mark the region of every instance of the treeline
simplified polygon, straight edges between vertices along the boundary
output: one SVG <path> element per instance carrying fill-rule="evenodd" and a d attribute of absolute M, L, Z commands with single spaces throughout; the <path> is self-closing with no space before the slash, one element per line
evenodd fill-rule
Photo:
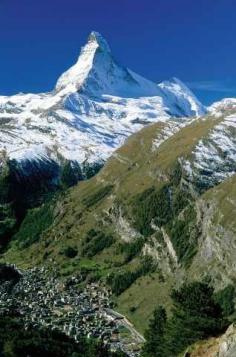
<path fill-rule="evenodd" d="M 114 240 L 113 236 L 111 235 L 107 235 L 103 232 L 101 231 L 97 231 L 93 229 L 91 229 L 91 230 L 87 232 L 87 234 L 83 243 L 82 255 L 91 258 L 102 251 L 106 248 L 108 248 L 113 244 Z"/>
<path fill-rule="evenodd" d="M 233 287 L 230 286 L 215 295 L 213 289 L 207 283 L 195 282 L 189 284 L 185 284 L 178 290 L 173 290 L 171 295 L 173 302 L 173 307 L 170 318 L 168 318 L 165 310 L 161 305 L 155 310 L 145 335 L 146 341 L 143 348 L 142 357 L 156 357 L 177 356 L 189 346 L 197 341 L 205 339 L 212 336 L 216 336 L 224 331 L 229 324 L 228 317 L 233 311 L 233 302 L 234 294 Z"/>
<path fill-rule="evenodd" d="M 113 293 L 118 296 L 119 295 L 127 289 L 139 278 L 149 273 L 151 273 L 155 271 L 156 267 L 151 257 L 143 257 L 140 264 L 139 265 L 134 271 L 123 270 L 116 272 L 112 272 L 107 278 L 107 283 L 111 288 Z"/>

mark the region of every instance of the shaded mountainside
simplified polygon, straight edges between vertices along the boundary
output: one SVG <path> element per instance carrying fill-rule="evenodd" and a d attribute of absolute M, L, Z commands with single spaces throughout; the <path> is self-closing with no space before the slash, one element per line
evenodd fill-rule
<path fill-rule="evenodd" d="M 79 181 L 92 177 L 99 171 L 102 165 L 97 163 L 93 164 L 85 163 L 79 166 L 78 162 L 64 160 L 60 165 L 56 162 L 52 160 L 26 160 L 20 163 L 16 160 L 9 160 L 2 158 L 0 169 L 0 251 L 3 251 L 14 233 L 18 229 L 28 210 L 39 206 L 44 202 L 46 202 L 63 190 L 74 185 Z"/>
<path fill-rule="evenodd" d="M 172 303 L 170 295 L 171 288 L 180 286 L 185 278 L 189 281 L 207 279 L 219 292 L 235 281 L 235 272 L 234 253 L 236 236 L 235 213 L 236 192 L 235 159 L 235 124 L 236 116 L 231 112 L 222 116 L 207 116 L 184 125 L 174 122 L 160 122 L 147 127 L 130 137 L 126 142 L 108 161 L 102 170 L 94 177 L 63 193 L 58 199 L 29 211 L 2 259 L 25 268 L 42 264 L 59 266 L 62 275 L 69 275 L 81 272 L 86 280 L 92 281 L 98 279 L 104 280 L 112 289 L 118 310 L 127 315 L 139 330 L 143 332 L 154 309 L 158 304 L 163 304 L 169 313 Z"/>

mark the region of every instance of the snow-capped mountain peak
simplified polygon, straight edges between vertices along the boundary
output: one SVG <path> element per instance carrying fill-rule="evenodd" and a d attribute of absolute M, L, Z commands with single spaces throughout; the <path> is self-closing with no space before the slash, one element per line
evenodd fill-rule
<path fill-rule="evenodd" d="M 212 114 L 220 116 L 221 115 L 226 111 L 235 110 L 236 108 L 236 98 L 225 98 L 221 100 L 213 103 L 212 105 L 208 107 L 208 111 Z"/>
<path fill-rule="evenodd" d="M 136 74 L 118 63 L 113 56 L 110 47 L 105 39 L 97 32 L 93 31 L 89 36 L 86 44 L 82 49 L 76 64 L 73 66 L 60 77 L 56 85 L 56 91 L 66 90 L 69 92 L 75 91 L 94 97 L 100 97 L 105 95 L 109 95 L 121 97 L 135 97 L 156 96 L 161 94 L 159 89 L 156 84 Z"/>
<path fill-rule="evenodd" d="M 166 97 L 170 100 L 174 101 L 179 108 L 179 114 L 185 116 L 187 112 L 189 116 L 196 116 L 194 115 L 201 116 L 206 113 L 206 108 L 203 106 L 192 92 L 182 81 L 175 77 L 170 79 L 162 82 L 158 85 L 163 91 Z"/>
<path fill-rule="evenodd" d="M 109 56 L 111 53 L 110 48 L 105 39 L 97 32 L 93 31 L 89 36 L 86 45 L 82 48 L 78 59 L 76 63 L 68 70 L 61 75 L 58 80 L 56 86 L 56 90 L 59 91 L 66 88 L 70 91 L 82 89 L 83 84 L 88 77 L 92 69 L 94 64 L 95 58 L 97 52 L 104 53 Z"/>
<path fill-rule="evenodd" d="M 89 36 L 88 39 L 88 43 L 86 44 L 97 44 L 97 45 L 101 51 L 110 52 L 111 52 L 110 46 L 109 45 L 106 40 L 99 32 L 93 31 L 92 31 Z"/>
<path fill-rule="evenodd" d="M 0 97 L 0 150 L 9 160 L 14 159 L 18 161 L 49 160 L 60 162 L 66 159 L 80 162 L 94 162 L 106 160 L 115 149 L 122 145 L 127 136 L 139 130 L 145 125 L 159 121 L 178 120 L 184 123 L 186 117 L 192 117 L 204 114 L 205 109 L 193 94 L 184 84 L 175 78 L 164 82 L 159 85 L 133 72 L 116 61 L 106 40 L 98 32 L 92 32 L 89 36 L 86 44 L 82 49 L 77 62 L 58 79 L 55 90 L 49 93 L 41 94 L 24 94 L 7 97 Z"/>
<path fill-rule="evenodd" d="M 118 64 L 113 57 L 109 46 L 107 42 L 100 33 L 93 31 L 89 36 L 86 45 L 82 48 L 77 62 L 58 79 L 56 86 L 56 91 L 60 91 L 63 90 L 69 92 L 77 91 L 84 94 L 97 97 L 103 95 L 121 95 L 120 90 L 121 85 L 120 81 L 129 80 L 131 76 L 127 70 Z M 123 87 L 126 84 L 122 83 Z"/>

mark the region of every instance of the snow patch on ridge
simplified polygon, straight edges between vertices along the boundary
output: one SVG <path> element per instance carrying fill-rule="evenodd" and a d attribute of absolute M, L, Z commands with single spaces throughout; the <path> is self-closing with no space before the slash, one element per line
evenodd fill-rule
<path fill-rule="evenodd" d="M 212 114 L 218 116 L 222 116 L 225 111 L 230 110 L 236 109 L 236 98 L 224 98 L 223 100 L 213 103 L 212 105 L 208 107 L 208 111 Z"/>
<path fill-rule="evenodd" d="M 161 144 L 172 136 L 185 126 L 190 124 L 193 120 L 189 119 L 190 120 L 182 121 L 170 121 L 166 122 L 164 127 L 161 131 L 157 136 L 155 140 L 153 141 L 152 146 L 152 150 L 153 152 L 157 150 Z"/>
<path fill-rule="evenodd" d="M 179 112 L 179 116 L 186 116 L 201 116 L 206 114 L 206 109 L 198 100 L 188 87 L 182 82 L 178 79 L 174 77 L 171 80 L 160 83 L 159 86 L 163 91 L 167 99 L 171 103 L 175 103 L 176 108 Z"/>
<path fill-rule="evenodd" d="M 207 138 L 201 140 L 196 147 L 192 154 L 193 158 L 191 161 L 185 161 L 184 167 L 190 180 L 193 180 L 200 183 L 202 188 L 209 186 L 213 186 L 236 173 L 236 114 L 227 116 L 220 124 L 216 125 Z"/>

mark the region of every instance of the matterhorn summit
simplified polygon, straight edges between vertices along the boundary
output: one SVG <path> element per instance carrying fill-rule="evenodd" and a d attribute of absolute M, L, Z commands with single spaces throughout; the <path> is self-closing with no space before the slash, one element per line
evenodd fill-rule
<path fill-rule="evenodd" d="M 19 94 L 11 96 L 0 96 L 0 153 L 2 160 L 16 160 L 19 164 L 32 163 L 53 162 L 59 165 L 66 160 L 76 162 L 80 164 L 87 162 L 92 163 L 105 161 L 115 149 L 122 145 L 126 138 L 146 125 L 154 122 L 172 120 L 184 122 L 191 118 L 203 115 L 207 110 L 184 84 L 175 78 L 158 84 L 142 77 L 120 64 L 113 56 L 107 41 L 98 32 L 92 32 L 89 36 L 87 42 L 80 52 L 77 62 L 58 79 L 55 88 L 52 92 L 39 94 Z"/>
<path fill-rule="evenodd" d="M 104 38 L 97 32 L 93 31 L 89 36 L 87 44 L 83 47 L 82 47 L 80 55 L 75 65 L 74 65 L 59 78 L 56 85 L 57 92 L 66 88 L 70 91 L 77 90 L 81 91 L 85 90 L 87 80 L 90 78 L 92 73 L 96 75 L 99 68 L 98 67 L 109 69 L 113 64 L 111 52 L 110 48 L 108 44 Z M 102 80 L 105 78 L 101 78 Z"/>
<path fill-rule="evenodd" d="M 124 67 L 118 64 L 112 55 L 111 50 L 106 40 L 98 32 L 92 32 L 89 37 L 86 45 L 82 49 L 79 57 L 77 63 L 73 66 L 60 77 L 56 85 L 56 90 L 58 91 L 67 89 L 68 91 L 72 91 L 76 90 L 84 94 L 95 97 L 105 95 L 109 95 L 123 97 L 135 97 L 154 96 L 161 95 L 161 92 L 156 84 L 141 77 Z"/>

